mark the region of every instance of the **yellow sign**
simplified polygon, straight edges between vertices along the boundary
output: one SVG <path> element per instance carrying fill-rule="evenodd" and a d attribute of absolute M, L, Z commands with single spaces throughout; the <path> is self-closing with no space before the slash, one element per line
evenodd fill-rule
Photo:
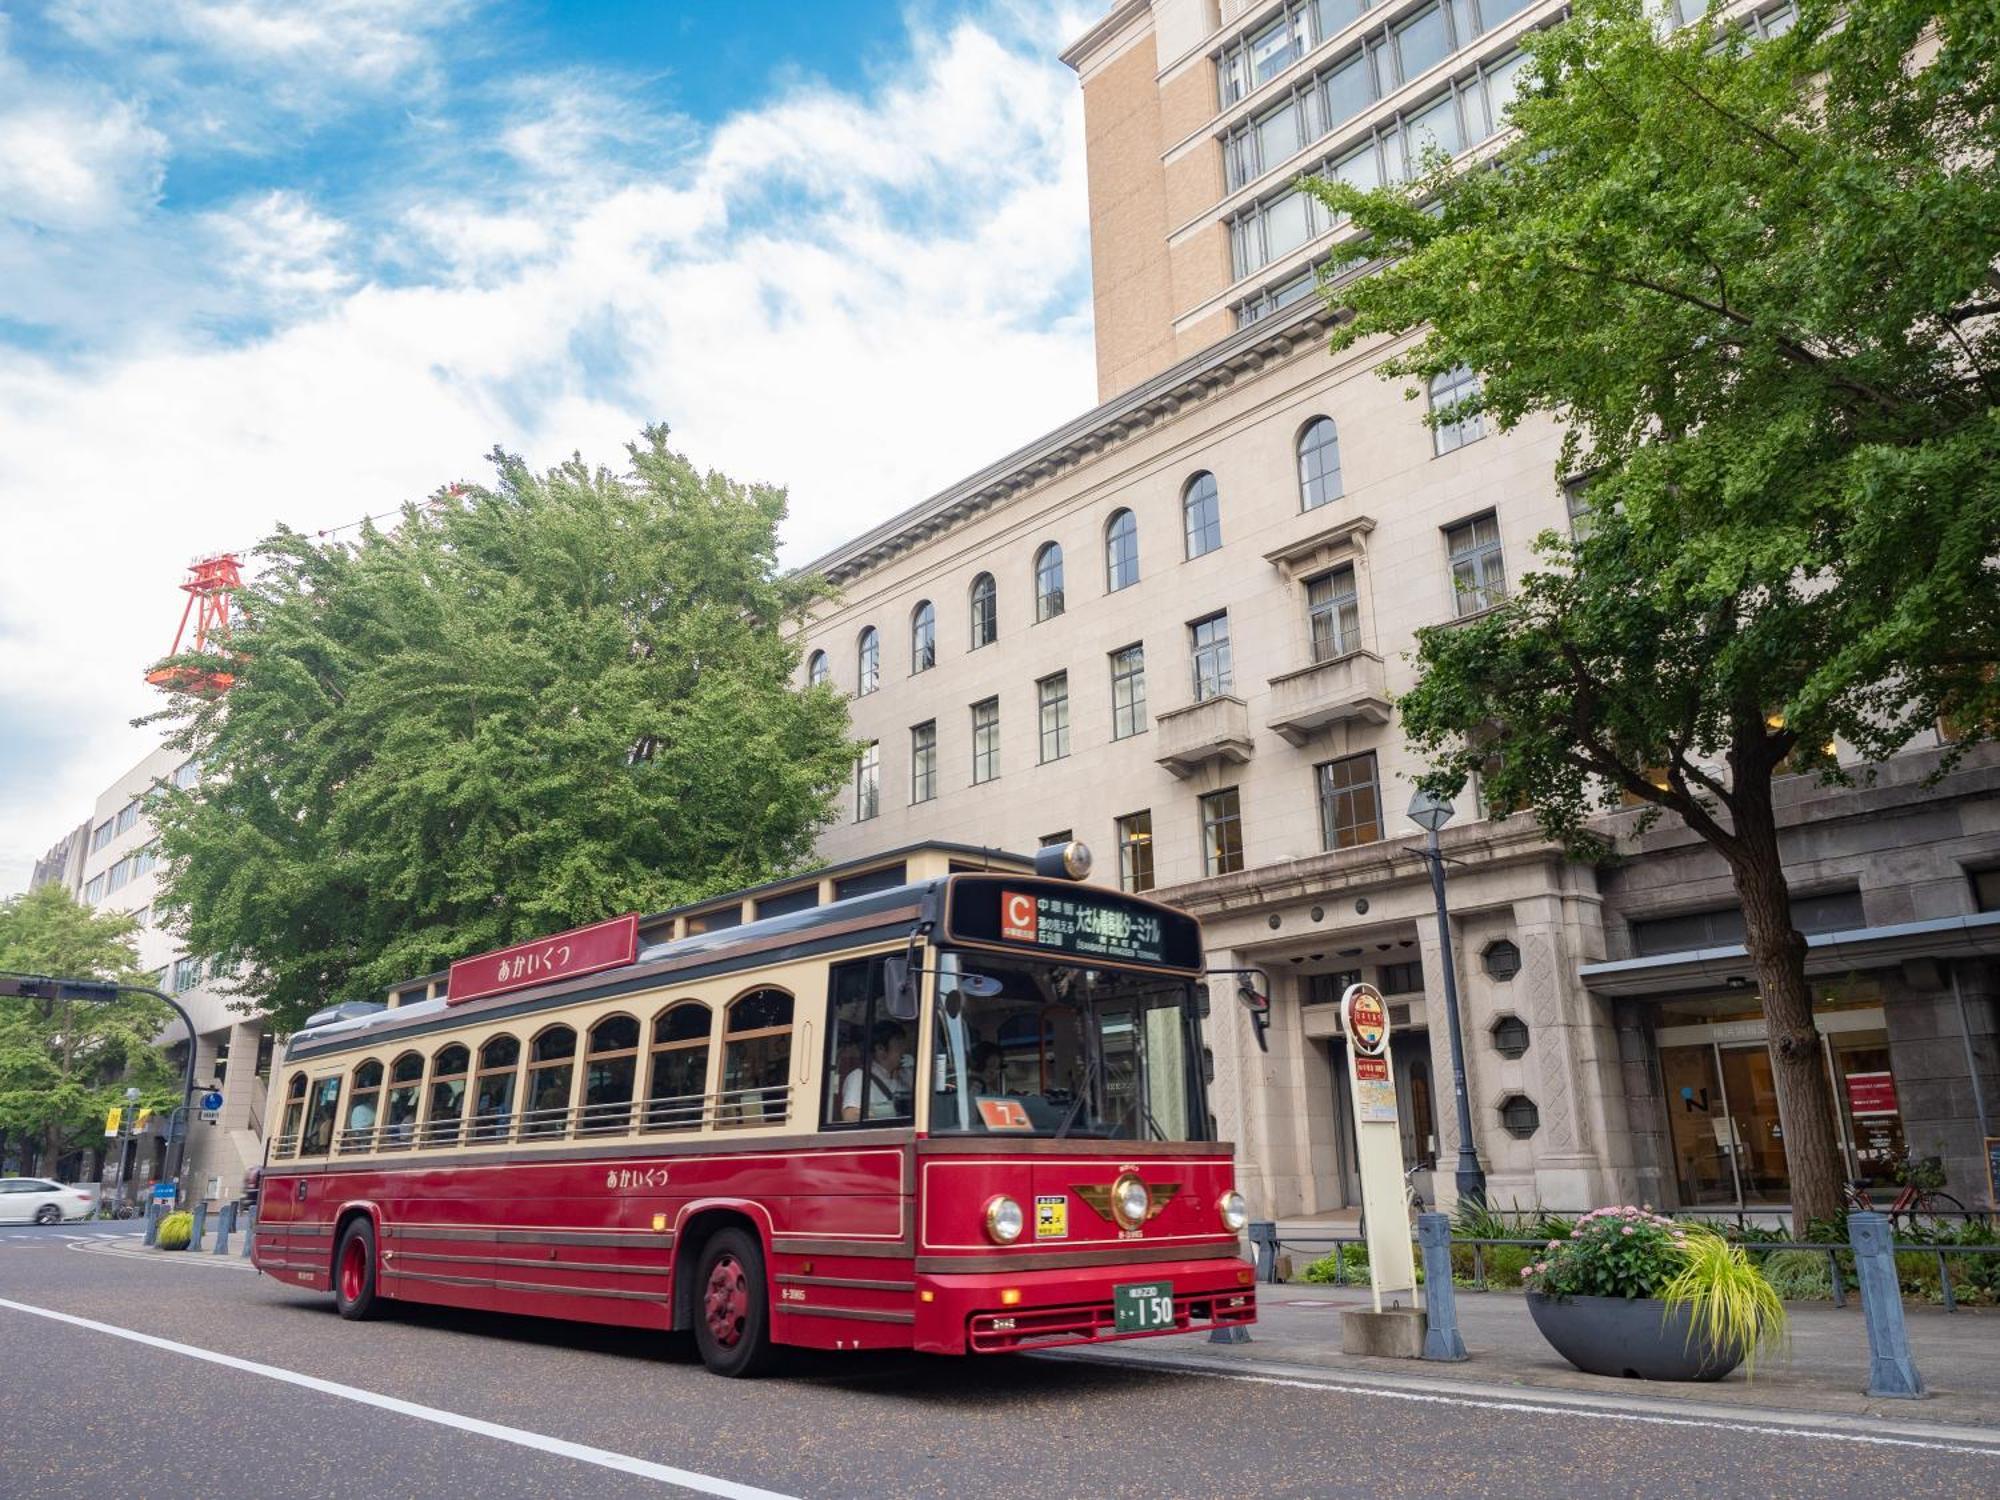
<path fill-rule="evenodd" d="M 1067 1221 L 1067 1196 L 1058 1194 L 1039 1196 L 1035 1199 L 1035 1239 L 1064 1239 L 1068 1238 Z"/>
<path fill-rule="evenodd" d="M 123 1113 L 122 1107 L 113 1107 L 107 1112 L 104 1135 L 108 1138 L 115 1137 L 119 1134 Z"/>
<path fill-rule="evenodd" d="M 155 1112 L 150 1109 L 142 1109 L 138 1114 L 133 1126 L 133 1133 L 136 1135 L 144 1132 L 151 1121 Z"/>

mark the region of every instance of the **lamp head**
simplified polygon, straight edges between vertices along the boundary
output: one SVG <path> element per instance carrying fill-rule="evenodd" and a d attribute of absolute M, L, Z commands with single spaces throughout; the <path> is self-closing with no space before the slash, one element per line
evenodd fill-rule
<path fill-rule="evenodd" d="M 1409 804 L 1407 815 L 1413 823 L 1429 832 L 1435 833 L 1443 828 L 1454 815 L 1455 809 L 1450 801 L 1439 797 L 1427 789 L 1419 788 Z"/>

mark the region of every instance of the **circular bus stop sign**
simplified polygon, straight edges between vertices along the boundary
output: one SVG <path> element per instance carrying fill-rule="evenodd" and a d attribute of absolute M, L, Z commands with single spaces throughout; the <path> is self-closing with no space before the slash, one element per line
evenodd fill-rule
<path fill-rule="evenodd" d="M 1349 985 L 1343 995 L 1341 1009 L 1343 1026 L 1352 1046 L 1362 1055 L 1380 1056 L 1387 1050 L 1390 1028 L 1386 1005 L 1376 987 L 1365 982 Z"/>

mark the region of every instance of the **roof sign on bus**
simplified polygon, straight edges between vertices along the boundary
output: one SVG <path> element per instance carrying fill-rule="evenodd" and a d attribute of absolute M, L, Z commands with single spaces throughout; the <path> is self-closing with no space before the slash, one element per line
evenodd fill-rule
<path fill-rule="evenodd" d="M 496 994 L 630 964 L 636 959 L 638 915 L 630 914 L 457 961 L 450 968 L 446 1003 L 454 1005 Z"/>

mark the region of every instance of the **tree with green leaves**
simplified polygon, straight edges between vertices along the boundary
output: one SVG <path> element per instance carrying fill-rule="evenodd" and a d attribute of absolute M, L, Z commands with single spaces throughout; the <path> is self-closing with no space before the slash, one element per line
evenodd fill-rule
<path fill-rule="evenodd" d="M 112 1003 L 0 997 L 0 1156 L 10 1143 L 19 1149 L 22 1170 L 53 1174 L 70 1153 L 101 1146 L 107 1110 L 123 1104 L 127 1087 L 141 1088 L 141 1108 L 171 1109 L 178 1099 L 180 1078 L 155 1042 L 174 1018 L 167 1006 L 145 996 L 122 995 Z M 101 913 L 80 904 L 61 886 L 47 885 L 0 901 L 0 970 L 62 977 L 108 979 L 144 985 L 132 939 L 137 924 L 130 915 Z"/>
<path fill-rule="evenodd" d="M 1542 566 L 1493 612 L 1418 633 L 1419 684 L 1399 705 L 1407 733 L 1432 761 L 1434 787 L 1453 791 L 1476 771 L 1491 803 L 1532 810 L 1547 834 L 1582 854 L 1601 849 L 1592 818 L 1624 797 L 1680 819 L 1726 861 L 1739 897 L 1768 1027 L 1797 1226 L 1839 1210 L 1841 1177 L 1834 1111 L 1784 876 L 1771 783 L 1791 771 L 1845 783 L 1948 723 L 1947 766 L 2000 716 L 1992 665 L 2000 655 L 2000 313 L 2000 13 L 1983 4 L 1801 4 L 1795 29 L 1765 42 L 1715 20 L 1666 29 L 1640 0 L 1579 0 L 1570 20 L 1532 38 L 1508 138 L 1491 161 L 1459 171 L 1433 156 L 1420 182 L 1369 194 L 1321 181 L 1314 192 L 1358 223 L 1387 268 L 1328 291 L 1345 316 L 1333 343 L 1399 339 L 1383 370 L 1420 381 L 1465 366 L 1482 377 L 1477 396 L 1433 420 L 1481 414 L 1504 430 L 1538 414 L 1565 426 L 1560 477 L 1588 485 L 1576 535 L 1541 538 Z"/>
<path fill-rule="evenodd" d="M 154 794 L 165 868 L 161 908 L 282 1031 L 330 1001 L 365 997 L 462 956 L 630 910 L 655 910 L 775 876 L 803 862 L 854 765 L 844 702 L 831 688 L 794 689 L 798 649 L 786 627 L 823 591 L 818 581 L 781 572 L 776 556 L 784 493 L 696 470 L 654 427 L 632 446 L 625 475 L 571 460 L 543 474 L 498 451 L 493 487 L 453 488 L 344 544 L 281 530 L 259 549 L 264 566 L 240 594 L 243 618 L 224 658 L 183 657 L 182 664 L 235 675 L 226 697 L 179 694 L 168 711 L 177 743 L 203 767 L 197 786 Z"/>

